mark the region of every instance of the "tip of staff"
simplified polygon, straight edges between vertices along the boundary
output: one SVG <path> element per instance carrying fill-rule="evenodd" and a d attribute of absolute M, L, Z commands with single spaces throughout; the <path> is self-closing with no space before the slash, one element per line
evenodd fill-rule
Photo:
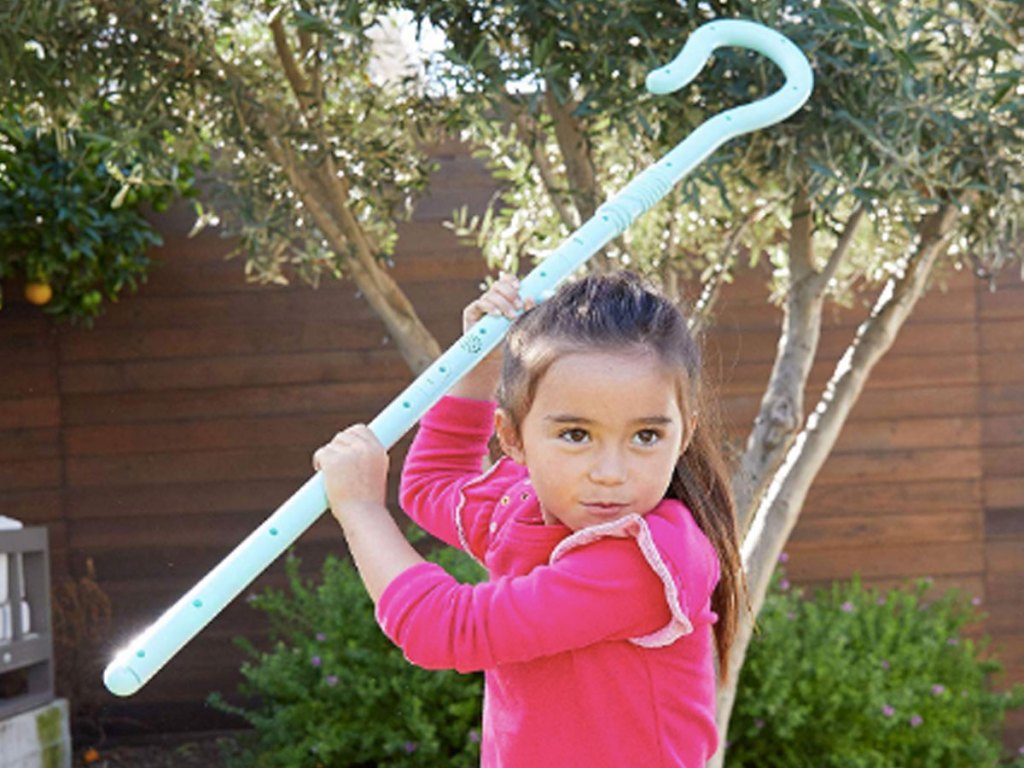
<path fill-rule="evenodd" d="M 132 669 L 122 664 L 115 662 L 107 667 L 104 673 L 103 680 L 105 686 L 112 694 L 123 697 L 132 695 L 142 687 L 142 681 Z"/>

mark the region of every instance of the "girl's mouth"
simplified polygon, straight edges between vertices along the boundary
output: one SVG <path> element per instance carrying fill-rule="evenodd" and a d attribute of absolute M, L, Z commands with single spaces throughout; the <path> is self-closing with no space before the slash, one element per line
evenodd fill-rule
<path fill-rule="evenodd" d="M 583 506 L 592 514 L 603 516 L 615 515 L 625 509 L 627 505 L 623 503 L 613 502 L 585 502 Z"/>

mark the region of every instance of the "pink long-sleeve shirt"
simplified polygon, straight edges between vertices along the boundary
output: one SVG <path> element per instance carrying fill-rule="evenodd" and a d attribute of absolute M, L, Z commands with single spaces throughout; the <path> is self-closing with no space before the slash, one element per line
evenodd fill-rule
<path fill-rule="evenodd" d="M 710 596 L 720 574 L 715 551 L 683 504 L 667 499 L 644 516 L 634 515 L 574 532 L 560 525 L 545 525 L 526 468 L 506 458 L 480 473 L 493 427 L 494 404 L 449 397 L 442 400 L 423 420 L 403 469 L 401 496 L 404 509 L 431 534 L 470 553 L 487 568 L 490 580 L 478 585 L 459 584 L 440 567 L 426 563 L 410 567 L 388 585 L 377 606 L 378 623 L 413 663 L 428 668 L 485 671 L 485 694 L 481 750 L 483 768 L 702 767 L 718 745 L 714 721 L 715 687 Z"/>

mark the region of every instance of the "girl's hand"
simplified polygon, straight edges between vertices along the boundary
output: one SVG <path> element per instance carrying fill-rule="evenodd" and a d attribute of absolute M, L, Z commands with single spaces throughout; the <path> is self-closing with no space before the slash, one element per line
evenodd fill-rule
<path fill-rule="evenodd" d="M 511 320 L 535 305 L 532 299 L 523 299 L 519 293 L 520 281 L 513 275 L 502 272 L 497 280 L 477 299 L 469 304 L 463 312 L 463 324 L 464 332 L 469 330 L 475 323 L 485 316 L 505 316 Z M 502 361 L 501 347 L 499 346 L 450 389 L 450 394 L 461 397 L 479 400 L 493 400 L 500 376 Z"/>
<path fill-rule="evenodd" d="M 364 425 L 356 425 L 337 434 L 332 441 L 315 452 L 312 464 L 317 471 L 322 471 L 332 513 L 342 528 L 349 550 L 371 598 L 376 603 L 389 584 L 405 570 L 424 561 L 403 535 L 385 505 L 388 458 L 386 451 L 373 433 Z"/>
<path fill-rule="evenodd" d="M 323 472 L 326 489 L 332 512 L 339 522 L 346 511 L 361 506 L 372 506 L 384 508 L 385 504 L 389 460 L 386 450 L 373 433 L 364 425 L 355 425 L 337 434 L 332 441 L 315 452 L 313 458 L 314 469 Z"/>
<path fill-rule="evenodd" d="M 512 321 L 527 307 L 519 293 L 520 282 L 514 275 L 500 271 L 499 278 L 479 298 L 469 304 L 463 312 L 463 332 L 467 331 L 478 321 L 486 315 L 498 316 L 503 315 Z"/>

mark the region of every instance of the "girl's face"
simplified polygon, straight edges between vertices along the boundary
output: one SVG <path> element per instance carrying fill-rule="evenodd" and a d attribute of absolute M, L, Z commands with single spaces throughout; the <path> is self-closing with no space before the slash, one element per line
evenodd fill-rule
<path fill-rule="evenodd" d="M 601 352 L 587 351 L 562 355 L 549 368 L 538 383 L 532 404 L 516 434 L 506 413 L 498 411 L 497 432 L 507 454 L 527 467 L 547 524 L 561 523 L 574 531 L 633 513 L 644 514 L 662 501 L 688 433 L 678 400 L 675 376 L 652 355 L 640 352 Z"/>

